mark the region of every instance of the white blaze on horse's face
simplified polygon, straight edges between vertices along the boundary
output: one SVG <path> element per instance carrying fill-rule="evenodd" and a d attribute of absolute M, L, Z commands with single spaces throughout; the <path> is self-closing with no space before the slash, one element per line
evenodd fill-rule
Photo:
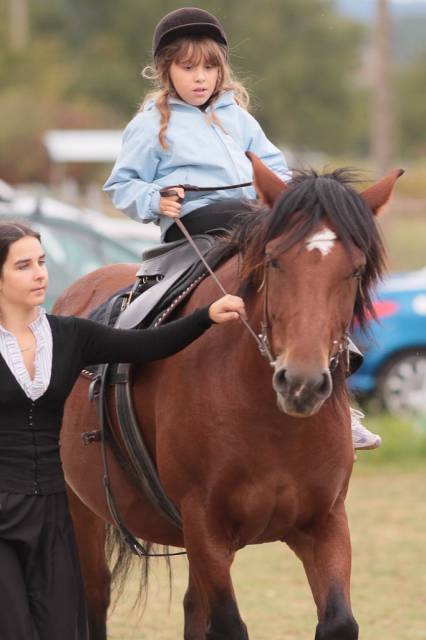
<path fill-rule="evenodd" d="M 308 251 L 313 251 L 314 249 L 318 249 L 324 257 L 333 249 L 334 244 L 337 239 L 336 234 L 327 227 L 323 227 L 321 230 L 316 233 L 306 242 L 306 246 Z"/>

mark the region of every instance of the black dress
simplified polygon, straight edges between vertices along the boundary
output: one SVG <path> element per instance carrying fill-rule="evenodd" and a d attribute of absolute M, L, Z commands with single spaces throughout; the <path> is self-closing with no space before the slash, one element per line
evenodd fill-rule
<path fill-rule="evenodd" d="M 47 316 L 52 331 L 53 349 L 51 380 L 44 394 L 34 401 L 27 397 L 0 354 L 0 640 L 86 640 L 88 636 L 84 596 L 74 532 L 68 507 L 59 449 L 59 435 L 65 402 L 82 368 L 91 364 L 106 362 L 145 362 L 169 356 L 185 347 L 202 334 L 212 323 L 208 314 L 206 308 L 158 329 L 142 331 L 127 331 L 112 329 L 90 321 L 71 317 Z"/>

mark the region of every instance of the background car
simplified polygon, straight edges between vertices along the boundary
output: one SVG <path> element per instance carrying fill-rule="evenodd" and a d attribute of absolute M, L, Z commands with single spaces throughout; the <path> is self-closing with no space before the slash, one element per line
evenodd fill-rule
<path fill-rule="evenodd" d="M 363 397 L 376 396 L 384 408 L 396 414 L 411 413 L 426 415 L 426 268 L 417 271 L 392 275 L 385 280 L 379 289 L 375 304 L 379 322 L 371 321 L 369 328 L 372 335 L 367 339 L 358 332 L 354 336 L 355 341 L 365 354 L 365 363 L 350 379 L 350 385 L 353 391 Z"/>
<path fill-rule="evenodd" d="M 142 251 L 156 242 L 156 235 L 152 231 L 144 232 L 144 225 L 137 223 L 114 221 L 96 212 L 84 211 L 49 197 L 36 198 L 32 195 L 15 191 L 3 183 L 0 187 L 0 220 L 19 220 L 29 224 L 40 232 L 49 270 L 49 287 L 45 307 L 50 309 L 54 301 L 67 286 L 83 275 L 104 265 L 115 263 L 140 262 Z M 126 232 L 133 242 L 126 243 Z M 100 232 L 101 227 L 106 232 Z M 116 237 L 124 239 L 118 241 Z"/>

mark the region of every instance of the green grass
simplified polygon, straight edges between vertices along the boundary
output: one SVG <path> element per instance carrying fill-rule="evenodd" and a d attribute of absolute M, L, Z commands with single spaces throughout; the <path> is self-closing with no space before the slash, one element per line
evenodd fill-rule
<path fill-rule="evenodd" d="M 383 441 L 381 447 L 372 453 L 368 452 L 361 453 L 358 457 L 359 465 L 368 468 L 375 468 L 385 465 L 397 466 L 401 469 L 408 469 L 413 467 L 426 466 L 426 415 L 410 419 L 402 419 L 386 414 L 373 414 L 369 412 L 367 407 L 367 416 L 364 423 L 370 430 L 381 435 Z"/>
<path fill-rule="evenodd" d="M 424 268 L 426 264 L 426 200 L 414 203 L 398 198 L 393 202 L 388 211 L 380 221 L 388 256 L 388 266 L 390 271 L 399 271 Z"/>
<path fill-rule="evenodd" d="M 399 161 L 395 163 L 395 168 L 400 167 L 405 170 L 404 176 L 400 179 L 398 187 L 398 193 L 402 195 L 411 198 L 426 199 L 426 162 L 409 163 L 411 162 Z"/>

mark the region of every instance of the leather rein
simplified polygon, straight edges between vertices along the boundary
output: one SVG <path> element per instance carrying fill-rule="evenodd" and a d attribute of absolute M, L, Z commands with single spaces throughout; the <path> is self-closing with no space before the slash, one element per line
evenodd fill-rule
<path fill-rule="evenodd" d="M 264 329 L 264 323 L 262 323 L 261 333 L 257 334 L 248 322 L 244 316 L 240 315 L 240 320 L 252 337 L 256 343 L 262 356 L 267 359 L 271 367 L 275 366 L 276 360 L 272 353 L 269 341 L 268 336 Z M 215 282 L 220 290 L 225 296 L 228 293 L 198 248 L 187 229 L 180 218 L 175 218 L 174 222 L 178 227 L 193 249 L 196 254 Z M 177 185 L 185 191 L 215 191 L 229 189 L 234 189 L 252 185 L 252 181 L 238 184 L 221 187 L 196 187 L 192 185 Z M 179 203 L 184 201 L 173 188 L 168 188 L 160 190 L 160 194 L 164 197 L 177 197 Z"/>

